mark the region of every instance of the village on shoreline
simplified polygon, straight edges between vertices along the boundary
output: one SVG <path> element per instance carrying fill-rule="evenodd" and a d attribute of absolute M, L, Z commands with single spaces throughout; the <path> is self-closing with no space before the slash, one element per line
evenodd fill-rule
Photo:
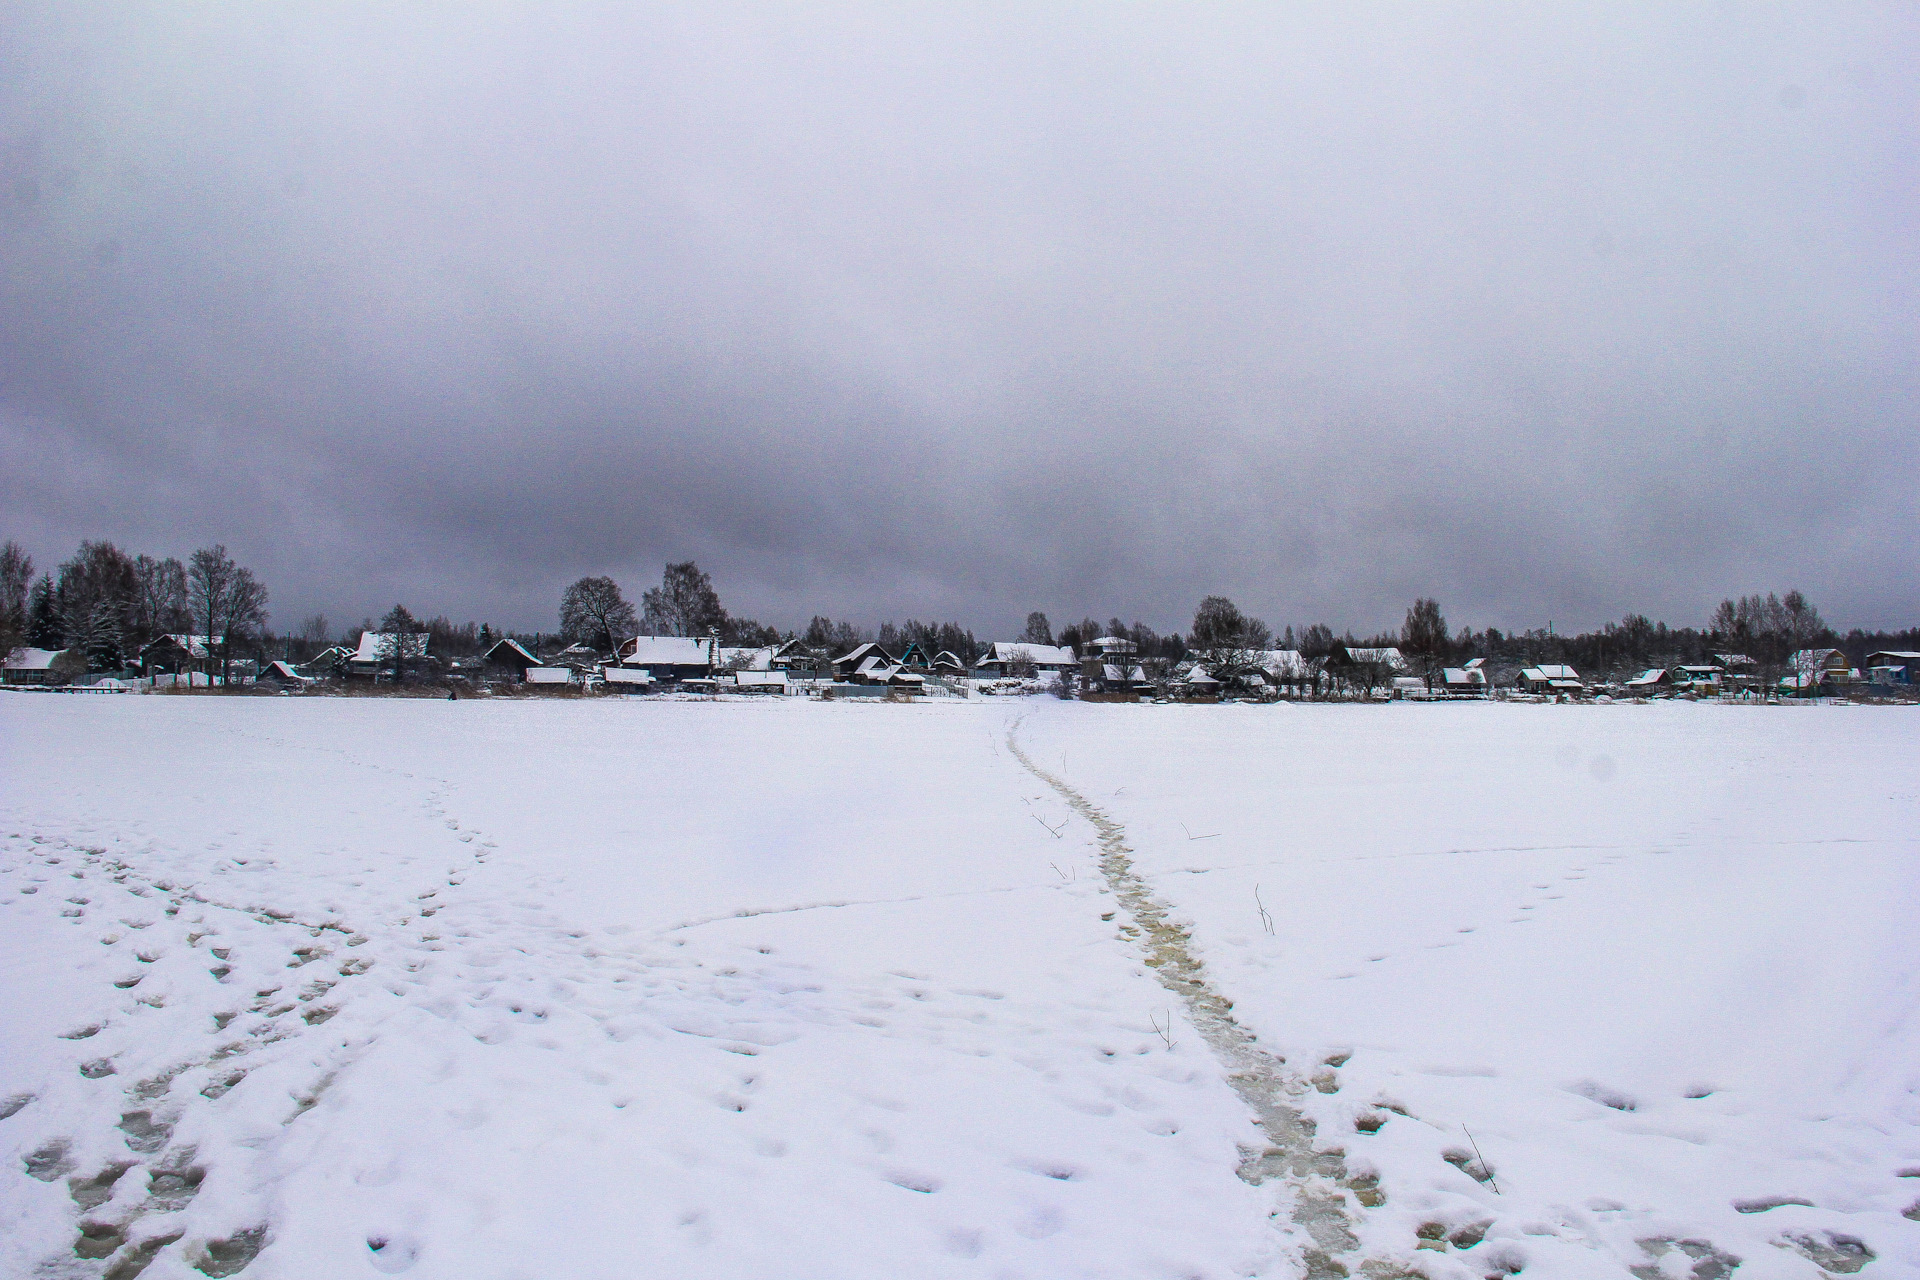
<path fill-rule="evenodd" d="M 1202 598 L 1186 634 L 1088 618 L 1056 630 L 1044 612 L 1030 612 L 1018 638 L 982 642 L 958 623 L 888 622 L 874 632 L 816 615 L 804 630 L 785 631 L 728 613 L 708 575 L 692 561 L 670 565 L 635 606 L 611 577 L 582 577 L 561 594 L 558 633 L 515 633 L 414 615 L 403 604 L 342 634 L 315 615 L 284 636 L 269 630 L 266 585 L 218 546 L 195 551 L 188 562 L 128 555 L 109 542 L 85 542 L 73 558 L 35 580 L 31 557 L 11 541 L 0 549 L 0 689 L 77 693 L 271 694 L 313 696 L 736 696 L 906 700 L 1044 694 L 1093 702 L 1246 703 L 1500 700 L 1571 702 L 1662 699 L 1915 701 L 1920 631 L 1837 634 L 1799 591 L 1722 601 L 1705 629 L 1671 628 L 1638 614 L 1581 635 L 1450 628 L 1435 599 L 1416 599 L 1399 630 L 1362 640 L 1319 623 L 1275 631 L 1220 594 Z"/>

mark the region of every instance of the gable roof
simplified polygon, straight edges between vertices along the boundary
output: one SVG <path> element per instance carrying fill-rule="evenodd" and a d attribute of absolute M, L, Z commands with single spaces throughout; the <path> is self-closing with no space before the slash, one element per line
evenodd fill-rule
<path fill-rule="evenodd" d="M 1065 667 L 1077 665 L 1077 660 L 1071 648 L 1063 646 L 1043 645 L 1024 642 L 996 642 L 990 645 L 988 654 L 981 659 L 979 665 L 1000 664 L 1023 660 L 1031 662 L 1038 667 Z"/>
<path fill-rule="evenodd" d="M 874 656 L 878 656 L 890 664 L 894 661 L 878 643 L 868 642 L 860 645 L 838 658 L 833 659 L 832 663 L 835 667 L 848 666 L 856 667 Z"/>
<path fill-rule="evenodd" d="M 427 650 L 429 633 L 423 631 L 410 633 L 390 633 L 369 631 L 362 634 L 358 647 L 351 660 L 356 662 L 375 663 L 394 656 L 389 646 L 397 635 L 404 634 L 411 640 L 418 639 L 418 648 L 405 656 L 412 657 L 424 656 Z"/>
<path fill-rule="evenodd" d="M 1806 648 L 1793 652 L 1788 662 L 1796 671 L 1803 672 L 1818 670 L 1847 670 L 1850 664 L 1838 648 Z"/>
<path fill-rule="evenodd" d="M 765 671 L 770 670 L 774 659 L 779 653 L 779 646 L 719 646 L 719 665 L 737 670 Z"/>
<path fill-rule="evenodd" d="M 1404 670 L 1407 665 L 1398 647 L 1341 646 L 1349 664 L 1382 665 L 1394 670 Z"/>
<path fill-rule="evenodd" d="M 1298 650 L 1277 649 L 1266 651 L 1259 664 L 1263 668 L 1278 679 L 1285 680 L 1301 679 L 1312 674 L 1322 664 L 1320 659 L 1309 660 Z"/>
<path fill-rule="evenodd" d="M 49 670 L 54 662 L 65 650 L 50 650 L 33 647 L 24 647 L 13 650 L 7 657 L 4 664 L 5 670 L 32 671 L 42 671 Z"/>
<path fill-rule="evenodd" d="M 517 640 L 506 638 L 499 641 L 488 649 L 483 657 L 488 661 L 495 661 L 495 655 L 504 649 L 509 650 L 509 659 L 515 655 L 524 660 L 525 665 L 539 665 L 539 659 Z"/>
<path fill-rule="evenodd" d="M 637 666 L 689 666 L 706 667 L 711 665 L 712 657 L 708 639 L 702 638 L 659 636 L 637 636 L 623 643 L 618 651 L 622 665 Z"/>
<path fill-rule="evenodd" d="M 157 637 L 141 649 L 142 656 L 163 644 L 170 644 L 184 651 L 193 658 L 207 658 L 213 642 L 210 636 L 179 633 L 166 633 Z"/>

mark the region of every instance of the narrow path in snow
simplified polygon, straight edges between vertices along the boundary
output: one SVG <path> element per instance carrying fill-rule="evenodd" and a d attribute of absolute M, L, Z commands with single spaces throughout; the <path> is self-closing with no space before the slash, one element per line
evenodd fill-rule
<path fill-rule="evenodd" d="M 1351 1178 L 1340 1153 L 1316 1151 L 1314 1122 L 1291 1102 L 1309 1087 L 1279 1057 L 1259 1047 L 1254 1036 L 1231 1016 L 1232 1003 L 1210 982 L 1204 966 L 1189 950 L 1190 933 L 1172 919 L 1173 905 L 1155 895 L 1144 877 L 1134 870 L 1124 827 L 1067 783 L 1038 766 L 1020 746 L 1018 718 L 1008 729 L 1006 743 L 1015 758 L 1095 828 L 1099 839 L 1099 866 L 1109 888 L 1132 922 L 1120 931 L 1136 941 L 1161 985 L 1181 1000 L 1193 1025 L 1226 1071 L 1227 1081 L 1252 1110 L 1269 1143 L 1263 1151 L 1248 1151 L 1238 1174 L 1256 1186 L 1275 1176 L 1284 1178 L 1294 1197 L 1290 1222 L 1309 1237 L 1301 1252 L 1308 1280 L 1324 1280 L 1351 1274 L 1341 1258 L 1360 1247 L 1344 1191 L 1351 1190 L 1363 1201 L 1378 1193 L 1373 1180 Z M 1399 1268 L 1364 1261 L 1360 1268 L 1370 1276 L 1402 1275 Z"/>

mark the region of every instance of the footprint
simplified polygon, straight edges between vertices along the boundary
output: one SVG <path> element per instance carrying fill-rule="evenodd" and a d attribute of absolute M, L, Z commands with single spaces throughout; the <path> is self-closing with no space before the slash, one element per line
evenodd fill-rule
<path fill-rule="evenodd" d="M 91 1178 L 74 1178 L 69 1180 L 69 1190 L 71 1198 L 82 1211 L 92 1210 L 112 1198 L 114 1186 L 123 1175 L 134 1166 L 131 1162 L 122 1162 L 109 1165 Z"/>
<path fill-rule="evenodd" d="M 103 1259 L 115 1254 L 126 1241 L 126 1228 L 122 1225 L 105 1222 L 83 1220 L 79 1225 L 79 1235 L 73 1247 L 74 1254 L 79 1258 L 93 1260 Z"/>
<path fill-rule="evenodd" d="M 366 1241 L 371 1256 L 369 1260 L 374 1269 L 385 1274 L 397 1274 L 411 1268 L 419 1258 L 420 1246 L 413 1239 L 371 1234 Z"/>
<path fill-rule="evenodd" d="M 127 1146 L 132 1150 L 144 1154 L 151 1154 L 159 1151 L 165 1146 L 172 1133 L 172 1125 L 164 1121 L 156 1121 L 148 1110 L 139 1110 L 125 1113 L 117 1126 L 124 1132 Z"/>
<path fill-rule="evenodd" d="M 195 1264 L 196 1269 L 206 1276 L 219 1278 L 234 1275 L 245 1269 L 265 1246 L 266 1227 L 262 1225 L 241 1231 L 224 1240 L 209 1240 L 203 1248 L 203 1256 Z"/>
<path fill-rule="evenodd" d="M 28 1176 L 49 1184 L 59 1177 L 71 1172 L 74 1167 L 69 1157 L 70 1142 L 63 1138 L 55 1138 L 22 1158 Z"/>

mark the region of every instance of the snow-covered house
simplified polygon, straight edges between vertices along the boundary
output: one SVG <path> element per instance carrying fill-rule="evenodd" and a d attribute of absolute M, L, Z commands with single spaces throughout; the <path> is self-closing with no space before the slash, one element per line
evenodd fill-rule
<path fill-rule="evenodd" d="M 1802 693 L 1817 693 L 1821 688 L 1860 681 L 1860 672 L 1852 668 L 1844 653 L 1836 648 L 1814 648 L 1796 651 L 1788 658 L 1792 673 L 1781 680 L 1780 687 Z"/>
<path fill-rule="evenodd" d="M 483 654 L 484 666 L 488 673 L 496 676 L 524 679 L 526 671 L 532 667 L 543 665 L 537 657 L 517 640 L 505 638 L 496 643 Z"/>
<path fill-rule="evenodd" d="M 1297 650 L 1269 650 L 1261 656 L 1259 664 L 1268 681 L 1278 686 L 1300 688 L 1315 683 L 1326 660 L 1318 658 L 1309 659 Z"/>
<path fill-rule="evenodd" d="M 891 667 L 896 665 L 893 657 L 877 643 L 868 642 L 860 645 L 838 658 L 833 659 L 831 665 L 835 680 L 859 683 L 855 678 L 862 670 L 872 671 L 878 667 Z"/>
<path fill-rule="evenodd" d="M 312 678 L 299 672 L 287 661 L 271 661 L 263 668 L 256 679 L 256 683 L 276 685 L 285 688 L 300 688 L 308 686 L 314 682 Z"/>
<path fill-rule="evenodd" d="M 53 667 L 64 651 L 30 647 L 16 648 L 8 655 L 0 672 L 0 677 L 7 685 L 49 685 L 63 682 Z"/>
<path fill-rule="evenodd" d="M 952 651 L 941 651 L 933 660 L 930 669 L 933 674 L 945 677 L 960 677 L 966 675 L 967 667 Z"/>
<path fill-rule="evenodd" d="M 1539 694 L 1576 694 L 1584 691 L 1584 686 L 1576 670 L 1568 664 L 1543 664 L 1536 667 L 1525 668 L 1519 674 L 1517 682 L 1522 691 Z"/>
<path fill-rule="evenodd" d="M 1222 688 L 1222 682 L 1209 674 L 1204 666 L 1196 663 L 1184 675 L 1169 686 L 1169 691 L 1176 697 L 1189 701 L 1218 701 Z"/>
<path fill-rule="evenodd" d="M 1624 681 L 1624 687 L 1628 693 L 1635 696 L 1652 696 L 1658 694 L 1671 694 L 1673 687 L 1670 674 L 1666 668 L 1648 668 L 1639 675 Z"/>
<path fill-rule="evenodd" d="M 331 676 L 343 673 L 356 650 L 347 646 L 335 645 L 325 649 L 304 665 L 309 673 L 317 677 Z"/>
<path fill-rule="evenodd" d="M 1920 670 L 1920 652 L 1908 651 L 1877 651 L 1867 656 L 1867 676 L 1872 683 L 1883 685 L 1911 685 L 1916 670 Z"/>
<path fill-rule="evenodd" d="M 714 638 L 639 636 L 624 642 L 618 649 L 619 665 L 643 669 L 650 673 L 656 681 L 676 683 L 685 680 L 710 678 L 717 664 L 719 646 Z"/>
<path fill-rule="evenodd" d="M 1037 672 L 1043 674 L 1073 670 L 1079 666 L 1079 660 L 1070 647 L 1017 642 L 994 642 L 976 664 L 976 672 L 987 677 L 1003 676 L 1024 665 L 1029 665 Z"/>
<path fill-rule="evenodd" d="M 367 631 L 361 635 L 358 646 L 345 665 L 349 676 L 374 677 L 383 671 L 390 673 L 399 659 L 411 664 L 421 662 L 428 657 L 429 637 L 428 632 L 394 633 Z"/>
<path fill-rule="evenodd" d="M 194 670 L 206 671 L 214 660 L 215 644 L 210 636 L 179 633 L 168 633 L 155 638 L 139 651 L 138 660 L 142 673 L 148 675 L 163 673 L 177 674 Z"/>
<path fill-rule="evenodd" d="M 1699 695 L 1714 695 L 1721 691 L 1726 673 L 1724 668 L 1716 664 L 1684 664 L 1671 669 L 1670 676 L 1676 690 Z"/>
<path fill-rule="evenodd" d="M 1445 667 L 1442 671 L 1442 685 L 1444 692 L 1453 697 L 1485 697 L 1488 693 L 1488 682 L 1484 658 L 1474 658 L 1460 667 Z"/>

